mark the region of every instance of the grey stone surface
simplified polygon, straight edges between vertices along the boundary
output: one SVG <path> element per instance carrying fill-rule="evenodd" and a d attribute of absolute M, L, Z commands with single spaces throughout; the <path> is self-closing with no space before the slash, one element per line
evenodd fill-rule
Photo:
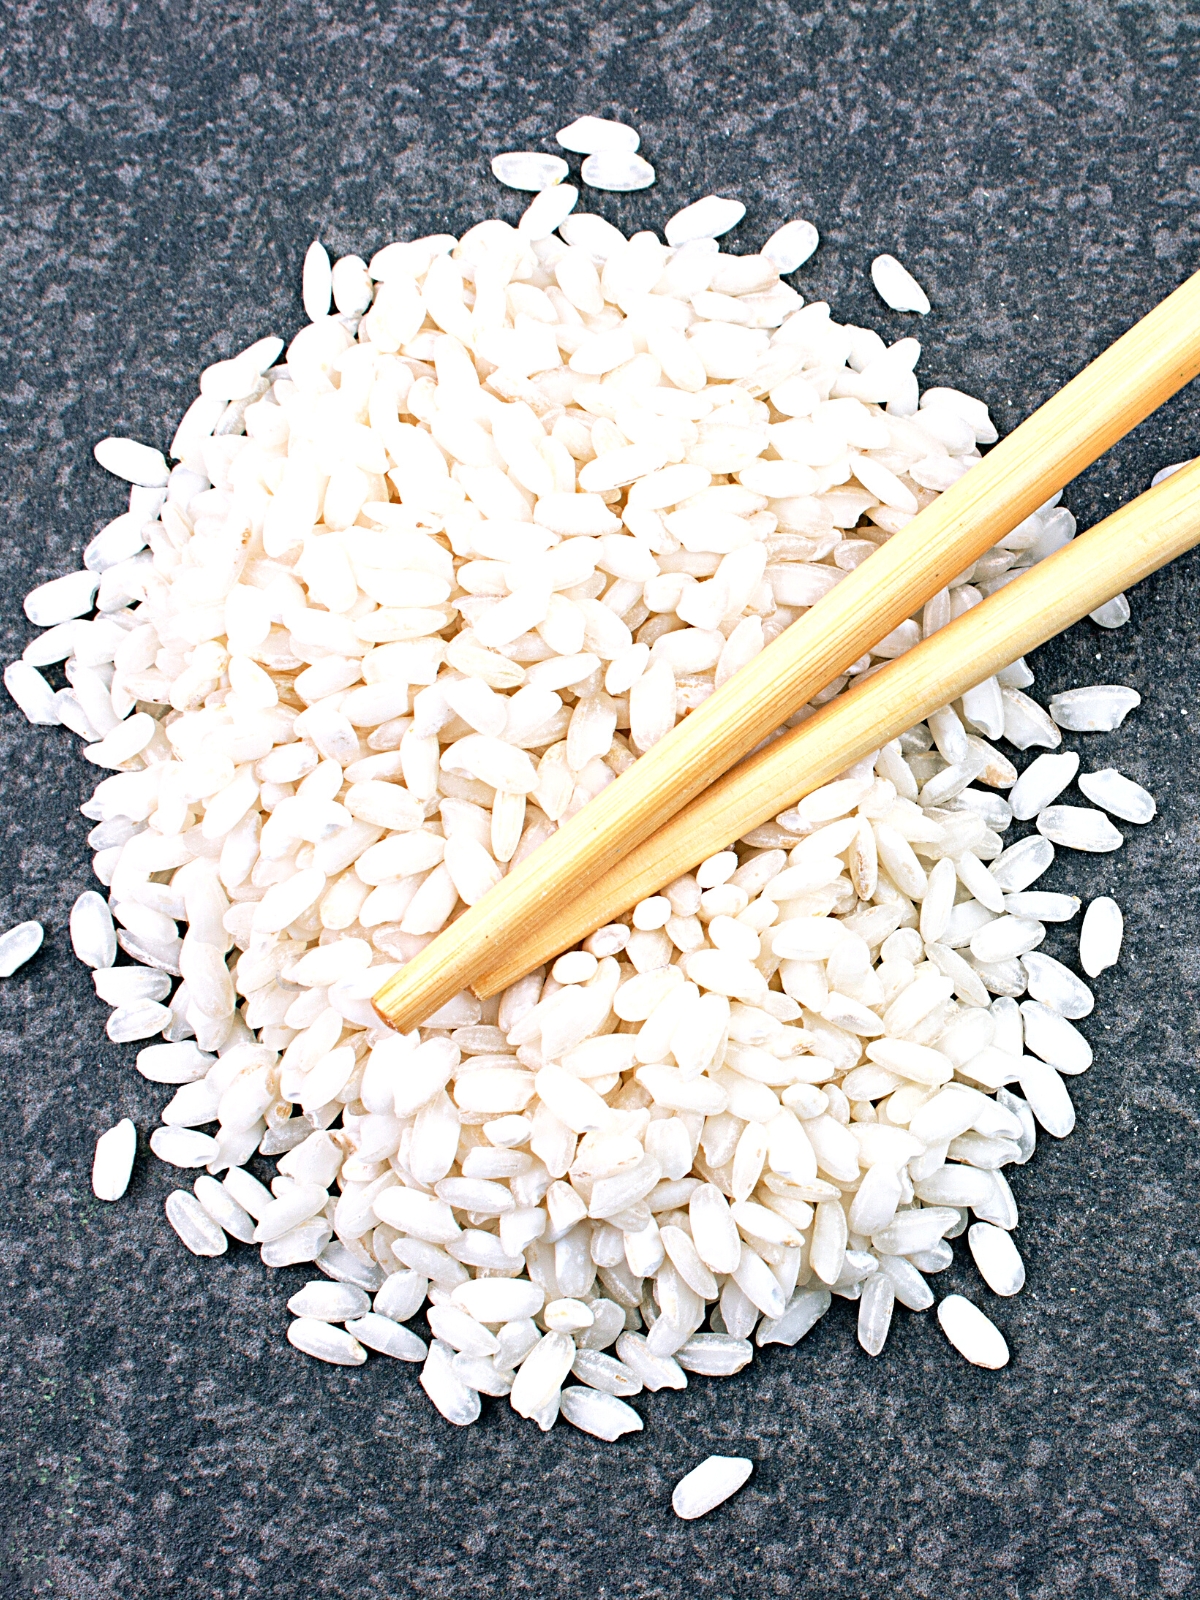
<path fill-rule="evenodd" d="M 929 1318 L 901 1314 L 883 1355 L 866 1360 L 844 1302 L 793 1352 L 774 1347 L 737 1378 L 638 1400 L 647 1431 L 607 1447 L 562 1425 L 545 1437 L 493 1402 L 480 1426 L 459 1433 L 433 1415 L 410 1368 L 374 1356 L 361 1371 L 321 1368 L 284 1344 L 285 1302 L 303 1271 L 267 1272 L 250 1250 L 203 1263 L 183 1253 L 161 1216 L 172 1176 L 143 1149 L 128 1198 L 104 1207 L 87 1185 L 94 1136 L 124 1113 L 147 1135 L 164 1095 L 133 1073 L 134 1047 L 115 1047 L 65 934 L 70 901 L 91 882 L 79 804 L 94 780 L 68 732 L 29 729 L 6 698 L 0 706 L 0 921 L 43 920 L 45 949 L 0 990 L 0 1078 L 3 1088 L 0 1370 L 3 1594 L 93 1600 L 482 1595 L 958 1597 L 1035 1600 L 1187 1595 L 1197 1590 L 1197 1026 L 1197 645 L 1194 557 L 1141 587 L 1130 627 L 1112 636 L 1086 624 L 1037 656 L 1038 694 L 1088 680 L 1133 683 L 1146 701 L 1116 735 L 1068 738 L 1093 766 L 1116 764 L 1157 793 L 1162 815 L 1113 857 L 1059 860 L 1049 886 L 1116 894 L 1127 914 L 1126 960 L 1097 982 L 1096 1067 L 1076 1081 L 1080 1127 L 1015 1174 L 1030 1287 L 1014 1302 L 996 1302 L 961 1257 L 937 1286 L 977 1296 L 1008 1334 L 1014 1361 L 999 1375 L 965 1367 Z M 122 499 L 89 456 L 95 438 L 119 430 L 165 445 L 202 365 L 260 334 L 299 326 L 299 261 L 312 235 L 365 255 L 389 239 L 520 210 L 486 175 L 492 152 L 547 141 L 574 114 L 610 111 L 636 122 L 661 178 L 647 194 L 587 200 L 623 226 L 656 225 L 702 191 L 736 192 L 749 208 L 734 243 L 748 249 L 792 214 L 815 219 L 825 243 L 794 281 L 845 318 L 924 340 L 923 376 L 983 395 L 1006 430 L 1189 272 L 1200 236 L 1196 9 L 1183 3 L 748 4 L 284 4 L 7 3 L 0 11 L 1 406 L 0 632 L 7 661 L 30 635 L 19 600 L 30 584 L 65 570 Z M 1086 526 L 1199 444 L 1191 389 L 1070 488 L 1066 499 Z M 756 1473 L 738 1498 L 696 1525 L 675 1521 L 669 1487 L 708 1452 L 753 1455 Z M 894 250 L 926 284 L 935 312 L 918 326 L 881 308 L 865 274 L 877 250 Z M 1070 958 L 1075 934 L 1059 930 L 1049 948 Z"/>

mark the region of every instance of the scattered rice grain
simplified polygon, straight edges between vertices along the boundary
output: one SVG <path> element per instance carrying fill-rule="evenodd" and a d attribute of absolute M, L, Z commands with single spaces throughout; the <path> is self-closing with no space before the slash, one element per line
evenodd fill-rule
<path fill-rule="evenodd" d="M 705 1515 L 738 1491 L 748 1479 L 753 1469 L 753 1461 L 747 1458 L 712 1455 L 683 1477 L 675 1486 L 672 1496 L 672 1506 L 677 1516 L 684 1520 L 694 1520 Z"/>

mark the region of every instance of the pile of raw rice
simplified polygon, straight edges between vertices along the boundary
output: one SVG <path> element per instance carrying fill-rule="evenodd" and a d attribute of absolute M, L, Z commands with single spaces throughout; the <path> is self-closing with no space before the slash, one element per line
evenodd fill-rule
<path fill-rule="evenodd" d="M 642 1425 L 627 1397 L 741 1369 L 757 1344 L 795 1344 L 838 1297 L 858 1302 L 858 1339 L 871 1356 L 882 1350 L 895 1304 L 922 1311 L 963 1230 L 989 1289 L 1011 1296 L 1024 1281 L 1005 1166 L 1030 1160 L 1037 1125 L 1062 1138 L 1074 1123 L 1064 1076 L 1086 1070 L 1092 1051 L 1071 1022 L 1092 1008 L 1088 987 L 1036 948 L 1081 902 L 1031 888 L 1061 846 L 1105 851 L 1122 840 L 1102 811 L 1052 803 L 1076 775 L 1077 755 L 1042 756 L 1022 777 L 994 742 L 1055 748 L 1065 728 L 1115 727 L 1138 696 L 1119 688 L 1079 689 L 1039 708 L 1021 661 L 491 1002 L 464 993 L 407 1037 L 381 1027 L 369 999 L 386 977 L 973 464 L 996 434 L 983 403 L 946 387 L 918 393 L 919 343 L 840 323 L 779 279 L 816 245 L 810 224 L 792 223 L 760 254 L 721 254 L 715 239 L 744 209 L 710 196 L 666 225 L 668 243 L 575 212 L 565 185 L 539 195 L 517 229 L 498 220 L 331 263 L 318 244 L 304 265 L 305 326 L 286 349 L 273 337 L 209 368 L 165 456 L 129 439 L 102 440 L 96 459 L 132 485 L 129 508 L 91 541 L 83 568 L 30 594 L 26 614 L 45 627 L 4 680 L 31 720 L 70 726 L 105 777 L 85 807 L 102 896 L 82 895 L 71 928 L 119 1042 L 144 1040 L 138 1071 L 174 1091 L 149 1142 L 162 1161 L 204 1173 L 167 1199 L 168 1221 L 197 1255 L 253 1242 L 269 1267 L 312 1262 L 324 1273 L 290 1300 L 292 1344 L 324 1360 L 356 1365 L 369 1349 L 423 1364 L 421 1382 L 445 1418 L 469 1424 L 491 1394 L 548 1429 L 559 1415 L 605 1439 Z M 816 698 L 821 704 L 1067 542 L 1076 525 L 1055 497 Z M 939 1309 L 946 1335 L 970 1361 L 1006 1362 L 1004 1337 L 971 1302 L 953 1295 Z M 128 1121 L 100 1140 L 94 1186 L 108 1199 L 124 1192 L 137 1139 Z M 1111 771 L 1080 780 L 1097 805 L 1137 823 L 1154 814 L 1147 794 Z M 1120 911 L 1097 900 L 1085 925 L 1088 972 L 1117 959 Z M 268 1188 L 246 1168 L 256 1153 L 278 1161 Z M 426 1304 L 431 1346 L 403 1325 Z M 1005 849 L 1013 814 L 1038 830 Z M 1129 616 L 1122 598 L 1095 616 L 1108 627 Z M 62 662 L 69 687 L 54 690 L 40 669 Z"/>

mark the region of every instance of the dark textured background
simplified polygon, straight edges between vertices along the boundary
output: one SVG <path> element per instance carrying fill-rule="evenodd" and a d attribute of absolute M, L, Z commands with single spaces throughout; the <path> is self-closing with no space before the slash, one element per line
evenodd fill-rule
<path fill-rule="evenodd" d="M 71 1600 L 321 1596 L 884 1597 L 1178 1596 L 1197 1592 L 1197 1224 L 1195 752 L 1187 729 L 1199 716 L 1194 558 L 1142 586 L 1130 626 L 1113 636 L 1087 624 L 1038 656 L 1038 694 L 1089 680 L 1133 683 L 1146 701 L 1119 734 L 1074 742 L 1154 788 L 1162 815 L 1115 856 L 1056 865 L 1051 886 L 1115 892 L 1127 911 L 1126 959 L 1097 984 L 1096 1067 L 1076 1088 L 1080 1127 L 1015 1174 L 1029 1290 L 999 1303 L 960 1262 L 937 1284 L 977 1294 L 1011 1339 L 1012 1365 L 995 1375 L 961 1364 L 930 1319 L 901 1312 L 883 1356 L 867 1361 L 843 1301 L 795 1352 L 775 1347 L 738 1378 L 639 1400 L 647 1431 L 610 1448 L 561 1425 L 543 1437 L 499 1402 L 462 1433 L 434 1415 L 409 1368 L 375 1357 L 359 1372 L 317 1366 L 284 1344 L 285 1301 L 303 1270 L 271 1274 L 244 1248 L 214 1264 L 185 1254 L 160 1214 L 172 1173 L 144 1157 L 122 1204 L 96 1203 L 87 1182 L 95 1134 L 127 1113 L 147 1132 L 164 1097 L 103 1034 L 104 1011 L 69 952 L 64 923 L 73 897 L 91 882 L 78 804 L 94 781 L 68 732 L 30 729 L 5 698 L 0 709 L 0 919 L 42 918 L 46 949 L 0 990 L 2 1515 L 0 1593 Z M 654 225 L 708 190 L 740 194 L 749 209 L 732 247 L 749 250 L 791 215 L 815 219 L 824 242 L 796 285 L 892 338 L 916 323 L 883 310 L 865 277 L 873 253 L 895 250 L 930 291 L 922 381 L 955 383 L 985 398 L 1005 431 L 1192 270 L 1200 231 L 1198 12 L 1184 3 L 816 3 L 322 4 L 3 0 L 0 155 L 3 649 L 9 660 L 30 636 L 19 601 L 30 585 L 67 569 L 122 497 L 89 455 L 97 436 L 122 431 L 165 445 L 203 365 L 265 332 L 297 329 L 299 262 L 311 237 L 366 256 L 387 240 L 519 213 L 521 198 L 492 184 L 486 158 L 506 146 L 549 145 L 555 128 L 586 110 L 634 120 L 661 177 L 651 192 L 585 202 L 626 226 Z M 1198 445 L 1194 392 L 1184 393 L 1067 493 L 1084 526 Z M 668 1508 L 673 1479 L 709 1452 L 752 1454 L 757 1470 L 742 1495 L 704 1522 L 680 1524 Z"/>

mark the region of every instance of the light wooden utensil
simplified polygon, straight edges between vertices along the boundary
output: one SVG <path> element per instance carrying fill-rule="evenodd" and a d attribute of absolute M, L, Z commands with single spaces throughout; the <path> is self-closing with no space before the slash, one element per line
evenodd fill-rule
<path fill-rule="evenodd" d="M 556 915 L 531 934 L 515 940 L 471 985 L 481 997 L 494 994 L 817 788 L 927 716 L 1200 542 L 1200 464 L 1199 460 L 1141 496 L 850 691 L 826 705 L 810 719 L 735 767 L 578 895 L 564 896 Z"/>
<path fill-rule="evenodd" d="M 678 811 L 909 615 L 1200 371 L 1200 274 L 1195 274 L 1000 443 L 985 458 L 774 641 L 383 985 L 374 1002 L 382 1018 L 396 1028 L 409 1028 L 492 967 L 517 936 L 528 937 L 561 910 L 564 895 L 575 896 Z"/>

